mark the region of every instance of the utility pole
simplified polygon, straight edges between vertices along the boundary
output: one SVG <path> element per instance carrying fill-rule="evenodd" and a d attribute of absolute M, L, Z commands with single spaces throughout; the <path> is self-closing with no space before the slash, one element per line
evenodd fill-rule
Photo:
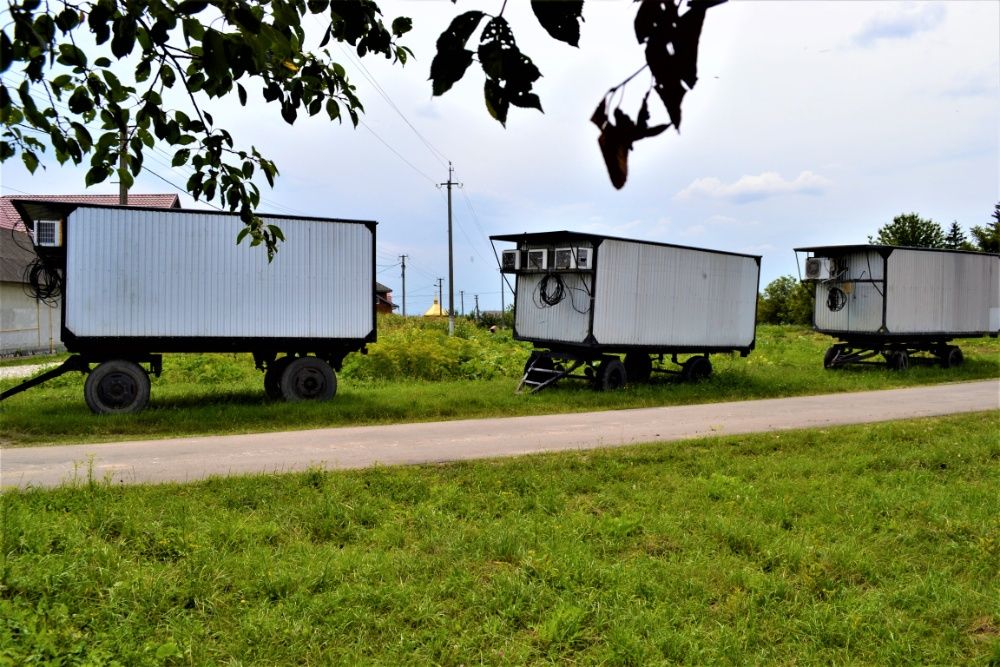
<path fill-rule="evenodd" d="M 500 290 L 501 298 L 501 317 L 505 311 L 505 282 L 503 272 L 501 268 L 500 272 L 501 284 L 501 292 Z"/>
<path fill-rule="evenodd" d="M 442 286 L 443 278 L 437 278 L 438 288 L 438 294 L 439 296 L 438 300 L 439 308 L 439 312 L 443 307 L 443 290 Z"/>
<path fill-rule="evenodd" d="M 119 167 L 119 205 L 126 206 L 128 202 L 128 187 L 122 176 L 127 168 L 127 129 L 123 126 L 120 130 L 120 144 Z"/>
<path fill-rule="evenodd" d="M 464 290 L 460 290 L 460 299 L 461 315 L 464 316 Z"/>
<path fill-rule="evenodd" d="M 477 322 L 480 318 L 479 303 L 479 295 L 477 294 L 473 296 L 475 296 L 475 314 Z"/>
<path fill-rule="evenodd" d="M 439 186 L 446 186 L 448 191 L 447 201 L 448 203 L 448 252 L 449 272 L 448 276 L 449 284 L 449 336 L 454 336 L 454 282 L 453 259 L 452 224 L 452 187 L 457 185 L 461 188 L 461 184 L 454 182 L 452 179 L 454 168 L 449 160 L 449 174 L 447 182 L 439 184 Z"/>
<path fill-rule="evenodd" d="M 408 256 L 404 254 L 400 256 L 401 261 L 402 283 L 402 315 L 406 318 L 406 265 L 405 261 Z"/>

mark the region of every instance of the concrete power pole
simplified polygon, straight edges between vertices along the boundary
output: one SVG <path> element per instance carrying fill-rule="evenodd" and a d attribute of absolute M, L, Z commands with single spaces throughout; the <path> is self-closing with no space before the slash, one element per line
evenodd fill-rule
<path fill-rule="evenodd" d="M 123 206 L 128 205 L 128 187 L 121 175 L 127 168 L 127 130 L 123 126 L 120 130 L 120 144 L 119 167 L 119 204 Z"/>
<path fill-rule="evenodd" d="M 408 256 L 406 255 L 400 255 L 401 262 L 402 284 L 402 315 L 406 318 L 406 265 L 405 261 Z"/>
<path fill-rule="evenodd" d="M 460 290 L 460 312 L 464 317 L 464 290 Z"/>
<path fill-rule="evenodd" d="M 477 322 L 480 318 L 479 301 L 479 296 L 477 293 L 475 296 L 474 294 L 475 300 L 475 315 Z"/>
<path fill-rule="evenodd" d="M 501 292 L 500 290 L 501 298 L 501 317 L 505 311 L 505 282 L 503 272 L 501 268 L 500 272 L 501 284 Z"/>
<path fill-rule="evenodd" d="M 449 172 L 448 181 L 438 185 L 447 187 L 448 193 L 447 197 L 448 207 L 448 254 L 449 272 L 448 276 L 449 284 L 449 336 L 453 336 L 455 323 L 454 318 L 454 282 L 453 259 L 452 222 L 452 187 L 457 185 L 461 188 L 461 184 L 454 182 L 452 179 L 454 168 L 449 160 Z"/>
<path fill-rule="evenodd" d="M 439 299 L 438 297 L 439 310 L 443 309 L 443 288 L 442 286 L 443 278 L 437 278 L 438 287 L 438 291 Z"/>

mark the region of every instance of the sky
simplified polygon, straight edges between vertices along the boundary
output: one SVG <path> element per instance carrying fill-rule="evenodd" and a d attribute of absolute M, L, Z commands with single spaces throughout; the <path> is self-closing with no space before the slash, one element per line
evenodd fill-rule
<path fill-rule="evenodd" d="M 504 10 L 521 48 L 543 72 L 536 86 L 545 112 L 511 108 L 506 129 L 488 115 L 482 97 L 483 74 L 475 66 L 443 97 L 432 97 L 428 75 L 437 37 L 457 13 L 474 8 L 498 13 L 503 1 L 381 0 L 385 17 L 411 16 L 415 29 L 402 40 L 416 55 L 404 68 L 380 57 L 362 58 L 335 44 L 331 53 L 348 71 L 366 108 L 361 127 L 311 117 L 289 126 L 259 98 L 244 109 L 235 103 L 211 105 L 217 124 L 231 130 L 239 146 L 255 146 L 278 164 L 280 175 L 273 191 L 264 182 L 261 212 L 377 220 L 377 279 L 393 289 L 395 303 L 403 302 L 399 255 L 407 255 L 407 314 L 422 314 L 431 304 L 440 277 L 448 300 L 447 199 L 448 161 L 454 165 L 453 216 L 456 309 L 499 309 L 502 283 L 488 235 L 561 229 L 763 255 L 760 288 L 779 276 L 798 274 L 794 246 L 862 243 L 896 215 L 913 212 L 947 227 L 955 220 L 964 228 L 987 224 L 1000 195 L 1000 2 L 985 0 L 935 2 L 731 1 L 708 11 L 700 44 L 698 85 L 684 99 L 682 128 L 638 143 L 630 156 L 628 184 L 618 192 L 610 184 L 589 118 L 606 91 L 640 68 L 644 60 L 631 28 L 636 5 L 626 0 L 587 0 L 579 49 L 552 40 L 537 24 L 526 1 L 510 0 Z M 33 176 L 12 159 L 0 167 L 2 194 L 115 193 L 115 184 L 83 189 L 84 168 L 61 167 L 53 161 Z M 174 192 L 190 173 L 169 168 L 170 149 L 150 156 L 133 192 Z M 624 108 L 634 114 L 650 80 L 642 73 L 625 89 Z M 654 122 L 667 122 L 659 100 L 652 102 Z M 182 196 L 184 206 L 203 205 Z"/>

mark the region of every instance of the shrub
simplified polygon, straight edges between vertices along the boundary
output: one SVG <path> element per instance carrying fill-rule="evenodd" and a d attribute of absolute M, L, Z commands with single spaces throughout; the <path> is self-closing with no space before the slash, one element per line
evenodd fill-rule
<path fill-rule="evenodd" d="M 378 342 L 368 345 L 368 355 L 352 354 L 344 362 L 342 373 L 343 377 L 359 380 L 389 380 L 405 378 L 423 380 L 482 379 L 520 376 L 531 346 L 513 341 L 509 331 L 500 331 L 492 334 L 466 319 L 456 319 L 455 336 L 447 336 L 447 320 L 414 318 L 386 315 L 379 319 Z"/>

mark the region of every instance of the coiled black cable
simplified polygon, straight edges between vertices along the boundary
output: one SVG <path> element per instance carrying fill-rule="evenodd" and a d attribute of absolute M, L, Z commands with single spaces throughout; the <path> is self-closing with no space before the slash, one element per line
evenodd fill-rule
<path fill-rule="evenodd" d="M 61 275 L 58 270 L 48 265 L 42 258 L 38 257 L 25 267 L 23 277 L 25 294 L 50 306 L 56 306 L 63 292 Z"/>
<path fill-rule="evenodd" d="M 565 296 L 565 285 L 561 276 L 555 273 L 548 273 L 542 279 L 539 285 L 539 298 L 541 302 L 548 306 L 553 306 L 561 302 Z M 555 283 L 554 288 L 550 288 L 549 283 L 554 280 Z"/>

